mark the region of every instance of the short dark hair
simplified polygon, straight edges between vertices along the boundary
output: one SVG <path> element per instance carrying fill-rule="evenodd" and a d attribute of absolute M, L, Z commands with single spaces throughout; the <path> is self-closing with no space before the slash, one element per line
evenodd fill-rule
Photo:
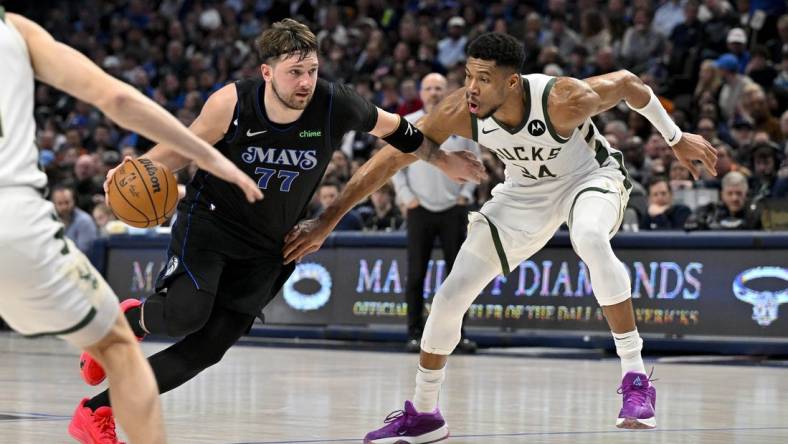
<path fill-rule="evenodd" d="M 507 34 L 492 32 L 481 35 L 472 41 L 468 47 L 467 56 L 488 61 L 494 61 L 497 66 L 511 68 L 517 72 L 521 71 L 525 58 L 525 54 L 523 45 L 513 37 Z"/>
<path fill-rule="evenodd" d="M 307 26 L 292 19 L 287 18 L 274 24 L 260 35 L 255 42 L 260 58 L 263 63 L 267 63 L 272 59 L 277 58 L 282 55 L 292 56 L 297 54 L 299 62 L 312 53 L 318 51 L 318 45 L 316 36 Z"/>
<path fill-rule="evenodd" d="M 342 190 L 342 186 L 340 182 L 337 180 L 330 178 L 326 178 L 328 179 L 323 180 L 321 184 L 320 183 L 320 188 L 327 187 L 334 187 L 336 188 L 338 192 Z"/>
<path fill-rule="evenodd" d="M 672 191 L 670 187 L 670 183 L 668 177 L 662 175 L 658 175 L 653 177 L 648 181 L 647 188 L 647 192 L 651 193 L 650 192 L 651 188 L 656 185 L 663 182 L 667 184 L 668 186 L 668 192 L 672 194 Z"/>

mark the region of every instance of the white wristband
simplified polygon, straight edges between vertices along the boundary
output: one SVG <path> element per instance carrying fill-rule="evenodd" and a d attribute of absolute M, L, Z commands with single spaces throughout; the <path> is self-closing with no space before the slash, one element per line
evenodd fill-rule
<path fill-rule="evenodd" d="M 651 88 L 646 86 L 649 90 L 650 94 L 650 101 L 642 108 L 638 109 L 627 102 L 627 104 L 631 109 L 644 116 L 659 132 L 667 143 L 672 147 L 682 139 L 682 132 L 668 114 L 661 104 Z"/>

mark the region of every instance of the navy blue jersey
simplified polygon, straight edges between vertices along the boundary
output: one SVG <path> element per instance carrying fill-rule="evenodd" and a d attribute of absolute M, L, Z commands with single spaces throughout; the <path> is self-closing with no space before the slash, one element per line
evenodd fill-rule
<path fill-rule="evenodd" d="M 179 223 L 188 223 L 189 216 L 206 217 L 214 221 L 217 229 L 225 230 L 243 239 L 249 246 L 266 251 L 273 256 L 281 255 L 285 235 L 304 216 L 306 208 L 319 184 L 330 161 L 334 150 L 338 148 L 344 135 L 351 130 L 370 132 L 377 122 L 377 112 L 375 107 L 349 87 L 319 79 L 312 99 L 298 120 L 284 126 L 269 121 L 263 104 L 265 87 L 271 87 L 261 79 L 250 79 L 236 82 L 238 100 L 233 119 L 225 137 L 215 145 L 218 150 L 258 183 L 264 194 L 264 199 L 254 204 L 249 203 L 239 188 L 200 170 L 188 186 L 186 196 L 179 206 Z"/>

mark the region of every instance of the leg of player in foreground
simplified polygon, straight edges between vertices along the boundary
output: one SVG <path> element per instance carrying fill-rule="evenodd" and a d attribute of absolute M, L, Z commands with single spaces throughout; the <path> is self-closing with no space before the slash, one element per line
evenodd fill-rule
<path fill-rule="evenodd" d="M 12 194 L 2 202 L 8 205 L 12 197 L 28 200 L 27 205 L 20 205 L 7 212 L 0 231 L 0 242 L 5 250 L 12 251 L 8 265 L 30 265 L 31 269 L 21 269 L 16 275 L 5 273 L 2 284 L 17 291 L 2 291 L 14 298 L 0 305 L 6 319 L 20 332 L 32 335 L 52 333 L 96 354 L 97 359 L 106 366 L 115 394 L 119 420 L 135 443 L 164 443 L 164 433 L 155 383 L 124 319 L 111 328 L 117 317 L 117 298 L 98 274 L 73 245 L 53 247 L 62 237 L 62 225 L 53 220 L 54 211 L 34 190 L 47 184 L 43 175 L 24 183 L 9 181 Z M 33 103 L 33 77 L 94 105 L 122 126 L 136 131 L 153 140 L 173 145 L 181 154 L 194 158 L 201 167 L 241 187 L 250 203 L 263 197 L 255 183 L 217 151 L 191 133 L 163 109 L 129 86 L 109 76 L 79 52 L 56 41 L 40 26 L 16 14 L 0 14 L 3 37 L 12 36 L 3 42 L 15 81 L 11 86 L 18 86 L 10 94 L 19 94 L 20 103 Z M 110 414 L 103 411 L 82 415 L 83 422 L 95 425 L 88 434 L 79 438 L 83 443 L 117 442 Z M 33 134 L 32 112 L 27 111 L 26 121 L 14 114 L 19 121 L 5 140 L 14 142 L 8 149 L 36 151 L 32 139 L 26 140 L 22 133 Z M 55 321 L 46 316 L 59 308 L 62 316 Z M 20 208 L 32 211 L 23 219 Z M 25 225 L 12 224 L 17 220 L 25 220 Z"/>
<path fill-rule="evenodd" d="M 93 411 L 83 405 L 87 399 L 79 403 L 69 428 L 69 433 L 82 443 L 111 443 L 116 440 L 113 416 L 117 416 L 118 421 L 129 436 L 132 443 L 164 443 L 165 439 L 157 387 L 151 371 L 124 317 L 119 315 L 107 336 L 95 344 L 84 349 L 102 364 L 106 372 L 116 406 L 114 410 L 109 407 Z"/>
<path fill-rule="evenodd" d="M 16 187 L 8 189 L 0 187 L 0 314 L 14 329 L 27 336 L 55 335 L 82 349 L 94 352 L 107 368 L 116 403 L 119 422 L 134 444 L 165 443 L 165 437 L 156 385 L 151 369 L 146 363 L 127 323 L 119 314 L 117 298 L 104 280 L 72 242 L 63 236 L 63 224 L 56 220 L 54 206 L 31 188 Z M 81 420 L 93 424 L 91 429 L 78 435 L 69 430 L 82 443 L 117 443 L 111 411 L 82 413 Z"/>

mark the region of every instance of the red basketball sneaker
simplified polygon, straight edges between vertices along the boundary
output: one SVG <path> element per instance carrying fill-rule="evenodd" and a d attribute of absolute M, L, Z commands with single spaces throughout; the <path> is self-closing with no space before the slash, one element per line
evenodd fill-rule
<path fill-rule="evenodd" d="M 84 398 L 77 407 L 68 428 L 69 434 L 79 442 L 83 444 L 125 444 L 118 441 L 115 429 L 115 424 L 111 407 L 100 407 L 95 412 L 85 405 L 89 398 Z"/>
<path fill-rule="evenodd" d="M 88 384 L 94 386 L 100 384 L 106 377 L 104 370 L 99 363 L 90 356 L 88 352 L 83 352 L 80 357 L 80 373 L 83 380 Z M 142 305 L 142 302 L 136 299 L 133 298 L 122 301 L 120 304 L 121 311 L 124 313 L 133 308 Z M 144 337 L 137 337 L 138 341 L 142 341 Z"/>

